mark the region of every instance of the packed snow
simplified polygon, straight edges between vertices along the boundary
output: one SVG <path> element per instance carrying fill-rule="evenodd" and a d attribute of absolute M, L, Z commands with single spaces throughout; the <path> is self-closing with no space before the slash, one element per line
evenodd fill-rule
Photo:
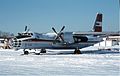
<path fill-rule="evenodd" d="M 32 54 L 26 55 L 20 55 L 24 52 L 20 51 L 6 50 L 0 50 L 0 76 L 11 75 L 11 76 L 16 75 L 14 76 L 19 75 L 17 76 L 22 75 L 27 76 L 29 75 L 36 76 L 120 76 L 120 54 L 118 53 L 117 53 L 111 54 L 113 53 L 107 54 L 80 54 L 76 55 L 72 54 L 63 55 L 65 54 L 57 55 L 36 55 Z"/>

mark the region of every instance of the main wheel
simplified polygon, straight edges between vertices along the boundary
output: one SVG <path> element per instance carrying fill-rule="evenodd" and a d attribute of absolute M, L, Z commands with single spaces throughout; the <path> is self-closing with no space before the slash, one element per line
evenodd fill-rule
<path fill-rule="evenodd" d="M 41 49 L 41 52 L 39 53 L 46 53 L 46 50 L 45 49 Z"/>
<path fill-rule="evenodd" d="M 28 51 L 24 51 L 24 54 L 27 55 L 30 53 Z"/>
<path fill-rule="evenodd" d="M 82 54 L 80 50 L 79 49 L 75 49 L 74 54 Z"/>

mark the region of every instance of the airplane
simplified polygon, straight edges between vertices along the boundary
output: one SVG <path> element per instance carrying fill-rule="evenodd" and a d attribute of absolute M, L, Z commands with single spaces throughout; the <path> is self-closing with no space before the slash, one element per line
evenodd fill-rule
<path fill-rule="evenodd" d="M 77 54 L 81 54 L 81 51 L 79 49 L 90 46 L 94 45 L 94 44 L 99 42 L 103 40 L 100 36 L 98 36 L 102 30 L 102 15 L 101 13 L 97 13 L 96 19 L 94 25 L 92 33 L 91 32 L 81 33 L 83 34 L 78 34 L 74 32 L 63 32 L 63 31 L 65 27 L 64 25 L 59 32 L 56 31 L 54 27 L 52 27 L 52 31 L 53 29 L 54 33 L 41 33 L 31 32 L 30 29 L 27 28 L 27 26 L 25 26 L 25 31 L 21 33 L 18 33 L 18 36 L 15 37 L 13 41 L 13 47 L 18 50 L 19 49 L 23 49 L 24 54 L 29 54 L 29 52 L 25 50 L 28 49 L 41 49 L 39 53 L 39 54 L 41 53 L 45 53 L 47 52 L 46 49 L 74 49 L 74 51 L 72 51 L 72 53 Z M 61 52 L 64 53 L 66 52 Z"/>

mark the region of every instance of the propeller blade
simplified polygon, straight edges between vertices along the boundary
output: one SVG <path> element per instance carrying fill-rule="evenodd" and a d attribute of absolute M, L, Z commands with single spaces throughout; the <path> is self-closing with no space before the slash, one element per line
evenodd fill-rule
<path fill-rule="evenodd" d="M 60 38 L 62 42 L 64 42 L 64 38 L 62 36 L 63 33 L 61 32 L 64 30 L 65 26 L 64 25 L 58 34 L 53 26 L 52 29 L 56 34 L 57 34 L 55 38 L 55 41 L 59 40 L 58 39 L 58 37 L 60 41 Z"/>
<path fill-rule="evenodd" d="M 57 34 L 58 34 L 54 28 L 52 26 L 52 30 Z"/>
<path fill-rule="evenodd" d="M 25 26 L 25 32 L 27 30 L 27 26 Z"/>
<path fill-rule="evenodd" d="M 60 35 L 59 37 L 60 37 L 63 42 L 64 42 L 64 38 Z"/>
<path fill-rule="evenodd" d="M 60 31 L 61 32 L 64 30 L 65 26 L 64 25 Z"/>
<path fill-rule="evenodd" d="M 31 30 L 29 29 L 25 32 L 27 33 Z"/>
<path fill-rule="evenodd" d="M 60 37 L 57 35 L 55 39 L 56 40 Z"/>

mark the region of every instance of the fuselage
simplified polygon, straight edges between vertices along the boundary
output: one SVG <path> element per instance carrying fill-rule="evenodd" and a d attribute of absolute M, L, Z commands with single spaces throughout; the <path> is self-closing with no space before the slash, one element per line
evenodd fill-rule
<path fill-rule="evenodd" d="M 100 41 L 101 40 L 97 37 L 91 36 L 80 35 L 82 36 L 76 36 L 72 33 L 74 32 L 63 32 L 65 33 L 61 36 L 63 37 L 65 42 L 62 42 L 61 39 L 59 39 L 55 40 L 56 34 L 54 33 L 31 33 L 27 34 L 26 32 L 26 34 L 22 33 L 22 34 L 16 37 L 16 39 L 14 39 L 14 41 L 13 46 L 17 49 L 22 49 L 20 48 L 25 49 L 29 49 L 27 48 L 32 49 L 43 49 L 41 48 L 50 49 L 72 49 L 81 48 L 85 47 L 90 46 Z"/>

